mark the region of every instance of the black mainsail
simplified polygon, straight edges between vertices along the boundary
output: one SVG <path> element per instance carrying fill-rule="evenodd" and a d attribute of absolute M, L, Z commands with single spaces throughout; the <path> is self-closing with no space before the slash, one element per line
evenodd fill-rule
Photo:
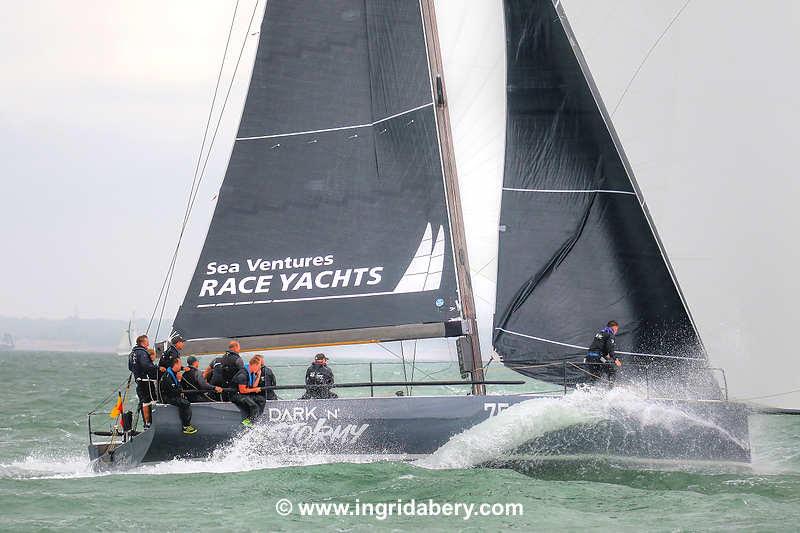
<path fill-rule="evenodd" d="M 449 336 L 461 335 L 461 313 L 452 238 L 422 12 L 418 0 L 270 0 L 266 5 L 252 78 L 235 145 L 199 261 L 174 325 L 174 332 L 185 337 L 194 352 L 219 351 L 227 338 L 240 338 L 244 348 Z"/>
<path fill-rule="evenodd" d="M 585 380 L 587 374 L 575 366 L 562 367 L 561 361 L 580 362 L 595 330 L 613 318 L 624 326 L 617 342 L 619 351 L 642 354 L 641 361 L 653 361 L 652 355 L 667 355 L 658 361 L 683 361 L 669 357 L 705 358 L 701 342 L 625 155 L 560 4 L 551 0 L 504 0 L 507 46 L 507 109 L 506 150 L 500 228 L 497 293 L 493 345 L 506 364 L 524 374 L 552 382 Z"/>

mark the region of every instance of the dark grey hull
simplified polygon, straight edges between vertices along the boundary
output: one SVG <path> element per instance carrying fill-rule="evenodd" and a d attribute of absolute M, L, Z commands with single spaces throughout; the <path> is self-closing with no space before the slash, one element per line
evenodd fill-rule
<path fill-rule="evenodd" d="M 192 403 L 192 424 L 198 428 L 198 433 L 190 436 L 182 434 L 177 409 L 170 405 L 159 405 L 154 408 L 152 427 L 117 447 L 109 454 L 105 445 L 91 445 L 88 450 L 96 468 L 125 468 L 139 464 L 183 458 L 206 458 L 217 449 L 238 438 L 246 431 L 259 431 L 259 444 L 275 454 L 292 453 L 365 455 L 411 458 L 433 453 L 453 436 L 470 428 L 512 405 L 525 401 L 546 401 L 540 397 L 512 395 L 508 396 L 405 397 L 317 400 L 281 400 L 268 402 L 264 416 L 257 422 L 258 428 L 246 429 L 240 424 L 241 416 L 235 405 L 228 403 Z M 652 403 L 671 406 L 704 423 L 667 426 L 640 422 L 639 418 L 622 413 L 604 420 L 568 426 L 535 436 L 523 445 L 509 451 L 509 456 L 575 455 L 584 454 L 622 456 L 646 459 L 670 459 L 750 462 L 747 406 L 737 403 L 652 400 Z"/>

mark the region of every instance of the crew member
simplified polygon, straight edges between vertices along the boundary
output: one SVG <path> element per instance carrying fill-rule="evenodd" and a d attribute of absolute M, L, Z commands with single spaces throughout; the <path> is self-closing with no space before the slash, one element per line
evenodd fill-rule
<path fill-rule="evenodd" d="M 166 370 L 165 374 L 162 378 L 160 384 L 161 397 L 163 403 L 174 405 L 178 408 L 180 418 L 184 434 L 191 435 L 197 433 L 197 429 L 191 425 L 191 419 L 192 415 L 190 402 L 183 397 L 181 383 L 183 378 L 182 365 L 179 357 L 173 359 L 172 367 Z"/>
<path fill-rule="evenodd" d="M 242 425 L 249 427 L 253 425 L 253 420 L 256 420 L 264 411 L 266 400 L 264 390 L 261 385 L 263 376 L 262 369 L 262 360 L 260 356 L 256 355 L 251 358 L 248 366 L 241 368 L 237 374 L 233 377 L 233 383 L 238 390 L 232 394 L 231 401 L 239 407 L 242 417 Z"/>
<path fill-rule="evenodd" d="M 318 353 L 310 366 L 307 370 L 305 379 L 306 393 L 299 399 L 327 399 L 338 398 L 337 394 L 331 391 L 330 386 L 334 384 L 334 376 L 332 370 L 327 366 L 328 358 L 322 353 Z"/>
<path fill-rule="evenodd" d="M 216 387 L 209 384 L 206 379 L 203 372 L 199 371 L 200 361 L 194 356 L 188 356 L 187 361 L 188 366 L 185 370 L 181 384 L 184 391 L 206 391 L 220 393 L 223 391 L 222 387 Z M 190 402 L 203 402 L 212 401 L 212 398 L 207 394 L 195 393 L 186 394 Z"/>
<path fill-rule="evenodd" d="M 240 354 L 240 346 L 239 342 L 234 340 L 229 343 L 228 349 L 224 355 L 215 362 L 210 383 L 215 386 L 226 388 L 231 388 L 233 379 L 241 369 L 245 366 Z"/>
<path fill-rule="evenodd" d="M 181 336 L 176 336 L 169 342 L 167 347 L 159 361 L 159 372 L 163 374 L 172 366 L 174 359 L 180 358 L 180 351 L 184 349 L 185 344 L 184 340 Z"/>
<path fill-rule="evenodd" d="M 272 369 L 266 366 L 263 356 L 257 353 L 256 357 L 260 358 L 261 364 L 261 380 L 259 384 L 260 387 L 273 387 L 277 385 L 276 377 Z M 266 400 L 277 400 L 279 399 L 274 389 L 270 388 L 265 390 Z"/>
<path fill-rule="evenodd" d="M 607 326 L 601 329 L 596 333 L 592 342 L 590 345 L 584 362 L 587 363 L 588 371 L 591 374 L 594 382 L 601 377 L 601 373 L 606 375 L 610 386 L 613 386 L 613 382 L 615 377 L 617 368 L 622 366 L 622 362 L 615 356 L 615 336 L 620 328 L 616 321 L 612 320 L 607 323 Z"/>
<path fill-rule="evenodd" d="M 136 344 L 133 348 L 129 356 L 129 368 L 133 374 L 136 382 L 136 390 L 139 401 L 139 409 L 141 410 L 145 429 L 149 428 L 151 424 L 151 412 L 150 405 L 154 401 L 156 394 L 156 386 L 158 375 L 158 371 L 154 362 L 154 356 L 150 354 L 149 345 L 149 338 L 145 335 L 140 335 L 136 340 Z"/>

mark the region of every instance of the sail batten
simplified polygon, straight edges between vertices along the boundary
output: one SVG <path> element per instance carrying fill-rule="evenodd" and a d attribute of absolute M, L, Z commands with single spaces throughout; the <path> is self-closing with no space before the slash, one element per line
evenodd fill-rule
<path fill-rule="evenodd" d="M 560 4 L 551 0 L 504 0 L 507 38 L 507 112 L 506 151 L 500 225 L 497 296 L 493 344 L 505 364 L 534 377 L 555 382 L 584 380 L 588 374 L 573 365 L 562 369 L 561 362 L 581 362 L 594 332 L 612 318 L 622 323 L 617 349 L 635 358 L 676 362 L 705 357 L 700 339 L 629 164 Z"/>
<path fill-rule="evenodd" d="M 461 319 L 450 223 L 422 18 L 418 0 L 270 0 L 266 5 L 252 77 L 238 134 L 201 255 L 173 328 L 186 339 L 265 338 L 288 335 L 295 339 L 316 333 L 436 323 L 442 333 L 447 322 Z"/>

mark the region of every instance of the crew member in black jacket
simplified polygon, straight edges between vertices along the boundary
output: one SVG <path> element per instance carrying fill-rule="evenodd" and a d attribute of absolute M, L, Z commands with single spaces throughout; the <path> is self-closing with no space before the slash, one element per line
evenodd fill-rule
<path fill-rule="evenodd" d="M 222 393 L 222 388 L 217 386 L 213 386 L 207 382 L 203 372 L 199 371 L 200 362 L 195 356 L 188 356 L 187 361 L 188 366 L 184 373 L 181 383 L 184 391 L 204 391 Z M 206 402 L 213 400 L 208 394 L 195 393 L 186 393 L 187 399 L 191 402 Z"/>
<path fill-rule="evenodd" d="M 159 360 L 159 372 L 163 374 L 172 366 L 173 360 L 180 357 L 180 351 L 184 349 L 185 344 L 184 339 L 179 336 L 175 336 L 170 342 Z"/>
<path fill-rule="evenodd" d="M 329 386 L 334 384 L 334 376 L 332 370 L 327 366 L 328 358 L 322 353 L 315 355 L 315 359 L 307 370 L 305 379 L 306 393 L 299 399 L 327 399 L 338 398 L 337 394 L 331 391 Z"/>
<path fill-rule="evenodd" d="M 197 429 L 191 425 L 191 419 L 192 415 L 190 402 L 183 397 L 181 383 L 183 376 L 182 368 L 180 358 L 173 359 L 172 367 L 167 369 L 160 382 L 160 390 L 163 403 L 175 405 L 178 409 L 182 425 L 183 433 L 189 435 L 197 433 Z"/>
<path fill-rule="evenodd" d="M 590 345 L 584 362 L 587 363 L 587 369 L 595 382 L 602 374 L 606 375 L 610 385 L 613 386 L 613 382 L 615 377 L 617 368 L 622 366 L 621 361 L 616 357 L 615 350 L 615 337 L 619 329 L 619 325 L 616 321 L 612 320 L 608 322 L 606 327 L 599 330 L 595 335 Z"/>
<path fill-rule="evenodd" d="M 240 346 L 239 342 L 234 340 L 229 343 L 228 349 L 222 357 L 215 359 L 212 363 L 212 376 L 210 381 L 211 385 L 227 388 L 233 387 L 233 379 L 245 365 L 240 355 Z"/>
<path fill-rule="evenodd" d="M 257 354 L 255 355 L 261 360 L 261 378 L 259 384 L 259 386 L 263 388 L 268 387 L 273 387 L 277 385 L 276 377 L 272 369 L 266 366 L 263 355 Z M 274 389 L 265 389 L 266 400 L 270 401 L 279 399 Z"/>
<path fill-rule="evenodd" d="M 129 356 L 129 370 L 132 372 L 136 382 L 136 390 L 139 401 L 139 407 L 141 410 L 145 429 L 149 428 L 151 423 L 151 414 L 150 405 L 155 399 L 158 374 L 158 370 L 148 349 L 149 345 L 149 338 L 145 335 L 140 335 L 136 340 L 136 346 L 134 346 Z"/>

